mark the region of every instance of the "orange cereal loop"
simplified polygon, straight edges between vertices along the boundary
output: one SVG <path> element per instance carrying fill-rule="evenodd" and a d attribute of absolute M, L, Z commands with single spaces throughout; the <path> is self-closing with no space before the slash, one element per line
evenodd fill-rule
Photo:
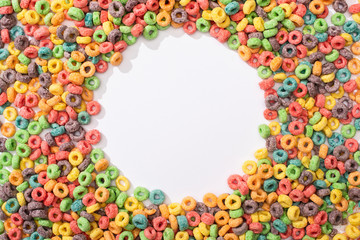
<path fill-rule="evenodd" d="M 230 195 L 226 193 L 223 194 L 219 195 L 217 199 L 217 205 L 220 209 L 225 210 L 227 210 L 228 209 L 225 204 L 225 199 Z"/>
<path fill-rule="evenodd" d="M 93 100 L 93 91 L 90 90 L 85 87 L 83 87 L 83 91 L 81 95 L 82 99 L 87 102 L 89 102 Z"/>
<path fill-rule="evenodd" d="M 356 55 L 360 55 L 360 42 L 356 42 L 352 44 L 351 49 L 352 53 Z"/>
<path fill-rule="evenodd" d="M 12 103 L 14 102 L 16 97 L 17 93 L 13 87 L 9 87 L 6 92 L 7 92 L 7 97 L 9 102 Z"/>
<path fill-rule="evenodd" d="M 15 228 L 16 226 L 13 222 L 12 224 L 11 218 L 9 218 L 5 220 L 4 223 L 4 227 L 6 232 L 7 232 L 11 229 Z"/>
<path fill-rule="evenodd" d="M 301 159 L 304 157 L 312 158 L 310 157 L 312 157 L 311 152 L 307 153 L 306 153 L 299 151 L 297 155 L 298 158 Z"/>
<path fill-rule="evenodd" d="M 37 92 L 41 85 L 40 84 L 38 78 L 33 78 L 29 83 L 28 85 L 29 89 L 29 91 L 33 92 Z"/>
<path fill-rule="evenodd" d="M 321 146 L 320 144 L 319 153 L 319 157 L 325 159 L 327 155 L 328 151 L 328 146 L 326 144 L 322 144 Z"/>
<path fill-rule="evenodd" d="M 90 56 L 93 57 L 95 57 L 99 55 L 100 53 L 100 49 L 98 44 L 94 42 L 93 43 L 89 43 L 91 44 L 86 45 L 85 49 L 85 53 Z"/>
<path fill-rule="evenodd" d="M 41 66 L 47 66 L 47 60 L 39 58 L 38 56 L 35 60 L 36 63 Z"/>
<path fill-rule="evenodd" d="M 115 240 L 115 236 L 109 231 L 105 231 L 104 234 L 104 239 L 107 240 Z"/>
<path fill-rule="evenodd" d="M 94 193 L 95 192 L 95 188 L 93 187 L 88 187 L 88 192 L 90 193 Z"/>
<path fill-rule="evenodd" d="M 80 70 L 80 74 L 85 77 L 90 77 L 94 75 L 96 71 L 95 65 L 91 62 L 87 61 L 88 62 L 85 62 L 81 65 Z"/>
<path fill-rule="evenodd" d="M 176 232 L 178 229 L 178 225 L 176 217 L 174 215 L 170 215 L 169 217 L 170 227 Z"/>
<path fill-rule="evenodd" d="M 147 218 L 147 214 L 145 213 L 146 212 L 140 209 L 137 209 L 133 211 L 133 216 L 140 214 L 146 216 Z"/>
<path fill-rule="evenodd" d="M 219 211 L 215 214 L 214 219 L 215 217 L 215 221 L 218 225 L 223 226 L 227 224 L 230 218 L 229 214 L 227 213 L 229 212 L 223 211 Z"/>
<path fill-rule="evenodd" d="M 34 170 L 35 170 L 35 173 L 39 173 L 43 171 L 47 171 L 47 166 L 49 165 L 45 164 L 40 164 L 36 166 Z"/>
<path fill-rule="evenodd" d="M 300 27 L 304 25 L 304 19 L 298 15 L 294 14 L 291 14 L 289 18 L 288 19 L 292 21 L 296 27 Z"/>
<path fill-rule="evenodd" d="M 1 127 L 1 131 L 2 135 L 9 138 L 13 136 L 14 136 L 15 132 L 16 132 L 16 128 L 15 127 L 12 123 L 8 122 L 4 123 Z"/>
<path fill-rule="evenodd" d="M 144 211 L 146 215 L 152 215 L 156 213 L 156 209 L 149 209 L 145 208 Z"/>
<path fill-rule="evenodd" d="M 85 78 L 79 73 L 77 72 L 73 72 L 72 74 L 71 72 L 68 78 L 68 80 L 74 84 L 79 85 L 79 86 L 83 84 Z"/>
<path fill-rule="evenodd" d="M 306 219 L 308 219 L 309 224 L 314 224 L 314 217 L 310 216 Z"/>
<path fill-rule="evenodd" d="M 18 186 L 22 183 L 23 183 L 24 178 L 23 177 L 20 170 L 13 170 L 9 176 L 9 181 L 12 185 L 17 186 Z"/>
<path fill-rule="evenodd" d="M 270 205 L 268 203 L 264 203 L 261 208 L 266 211 L 270 211 Z"/>
<path fill-rule="evenodd" d="M 71 59 L 72 57 L 75 61 L 80 62 L 86 61 L 85 60 L 85 58 L 84 54 L 78 51 L 74 51 L 72 52 L 71 53 Z"/>
<path fill-rule="evenodd" d="M 239 237 L 234 233 L 228 233 L 224 235 L 224 240 L 239 240 Z"/>
<path fill-rule="evenodd" d="M 270 69 L 273 71 L 277 71 L 282 65 L 283 59 L 280 57 L 275 57 L 275 58 L 271 60 L 270 65 Z"/>
<path fill-rule="evenodd" d="M 121 233 L 122 229 L 122 228 L 116 225 L 115 221 L 111 221 L 109 224 L 108 230 L 109 229 L 113 234 L 117 234 L 116 235 Z"/>
<path fill-rule="evenodd" d="M 243 219 L 244 218 L 240 217 L 238 218 L 232 219 L 234 218 L 229 219 L 229 226 L 233 228 L 233 227 L 237 227 L 241 225 L 243 223 Z"/>
<path fill-rule="evenodd" d="M 324 201 L 321 199 L 323 198 L 321 198 L 315 194 L 314 194 L 310 196 L 310 200 L 312 201 L 319 206 L 320 206 L 322 205 Z"/>
<path fill-rule="evenodd" d="M 262 179 L 268 179 L 272 177 L 273 175 L 273 170 L 272 166 L 271 166 L 267 164 L 261 164 L 258 168 L 257 172 L 259 176 L 261 176 Z"/>
<path fill-rule="evenodd" d="M 162 217 L 166 218 L 164 219 L 169 219 L 169 214 L 170 216 L 169 210 L 166 204 L 161 204 L 159 207 L 160 212 Z"/>
<path fill-rule="evenodd" d="M 285 150 L 289 150 L 294 148 L 295 147 L 297 143 L 296 138 L 292 135 L 288 134 L 290 135 L 285 135 L 281 138 L 280 143 L 281 147 Z"/>
<path fill-rule="evenodd" d="M 348 177 L 348 180 L 351 185 L 355 186 L 360 185 L 360 172 L 356 171 L 351 173 L 350 173 Z"/>
<path fill-rule="evenodd" d="M 255 49 L 251 48 L 250 47 L 250 52 L 253 53 L 258 53 L 260 49 L 261 48 L 253 48 Z"/>
<path fill-rule="evenodd" d="M 249 188 L 249 189 L 254 191 L 260 188 L 261 186 L 261 179 L 259 175 L 257 174 L 249 176 L 248 181 L 247 179 L 247 184 Z"/>
<path fill-rule="evenodd" d="M 277 6 L 276 0 L 271 0 L 269 5 L 263 8 L 264 11 L 266 12 L 270 12 L 273 8 Z"/>
<path fill-rule="evenodd" d="M 334 1 L 335 0 L 321 0 L 324 4 L 325 5 L 327 6 L 332 4 Z"/>
<path fill-rule="evenodd" d="M 94 172 L 91 173 L 92 179 L 93 182 L 96 178 L 97 174 Z"/>
<path fill-rule="evenodd" d="M 168 12 L 170 12 L 173 8 L 175 4 L 175 0 L 160 0 L 159 3 L 160 8 Z"/>
<path fill-rule="evenodd" d="M 216 207 L 217 203 L 217 198 L 215 194 L 211 193 L 208 193 L 204 195 L 203 199 L 203 203 L 208 207 Z"/>
<path fill-rule="evenodd" d="M 60 198 L 64 198 L 69 194 L 69 190 L 66 184 L 62 183 L 57 183 L 54 187 L 53 192 L 56 197 Z"/>
<path fill-rule="evenodd" d="M 134 237 L 134 239 L 138 237 L 141 231 L 141 229 L 135 228 L 136 229 L 132 230 L 132 233 Z"/>
<path fill-rule="evenodd" d="M 298 147 L 299 151 L 306 153 L 310 153 L 313 148 L 313 142 L 310 137 L 305 137 L 298 140 Z"/>
<path fill-rule="evenodd" d="M 181 206 L 183 210 L 187 211 L 191 211 L 195 209 L 196 205 L 196 200 L 193 198 L 189 196 L 188 196 L 184 198 L 183 199 L 181 203 Z"/>
<path fill-rule="evenodd" d="M 342 198 L 339 203 L 335 204 L 335 208 L 341 212 L 347 211 L 348 207 L 348 201 L 344 198 Z"/>
<path fill-rule="evenodd" d="M 60 25 L 65 19 L 65 14 L 61 11 L 59 12 L 57 12 L 51 19 L 51 24 L 54 25 Z"/>
<path fill-rule="evenodd" d="M 71 211 L 71 213 L 70 213 L 72 217 L 76 220 L 80 217 L 79 216 L 76 212 Z"/>
<path fill-rule="evenodd" d="M 171 26 L 175 28 L 180 28 L 185 24 L 183 23 L 177 23 L 173 21 L 171 21 Z"/>
<path fill-rule="evenodd" d="M 156 18 L 158 25 L 163 26 L 161 27 L 165 27 L 169 25 L 171 21 L 171 17 L 169 13 L 165 11 L 163 11 L 159 13 Z"/>
<path fill-rule="evenodd" d="M 57 30 L 58 26 L 49 26 L 48 29 L 51 34 L 56 34 L 57 32 Z"/>
<path fill-rule="evenodd" d="M 313 14 L 318 15 L 323 13 L 325 9 L 325 6 L 323 2 L 318 0 L 313 0 L 315 1 L 310 2 L 309 7 L 309 9 Z"/>
<path fill-rule="evenodd" d="M 267 204 L 271 205 L 276 202 L 278 198 L 278 194 L 274 192 L 273 192 L 269 194 L 268 195 L 266 201 Z"/>
<path fill-rule="evenodd" d="M 243 61 L 248 61 L 251 57 L 251 53 L 250 48 L 244 45 L 240 45 L 242 46 L 239 46 L 238 50 L 237 50 L 240 57 Z"/>
<path fill-rule="evenodd" d="M 44 189 L 48 192 L 51 192 L 54 188 L 54 187 L 56 184 L 57 183 L 56 180 L 50 179 L 52 180 L 50 180 L 44 185 Z"/>
<path fill-rule="evenodd" d="M 322 73 L 322 65 L 321 61 L 316 61 L 313 66 L 312 71 L 313 75 L 318 76 L 320 76 Z"/>
<path fill-rule="evenodd" d="M 230 229 L 230 226 L 227 224 L 223 226 L 219 229 L 218 233 L 220 237 L 221 235 L 221 237 L 225 235 Z"/>
<path fill-rule="evenodd" d="M 51 153 L 55 153 L 59 152 L 59 148 L 60 147 L 54 146 L 50 148 L 51 152 Z"/>
<path fill-rule="evenodd" d="M 64 65 L 63 63 L 63 69 L 67 72 L 69 73 L 76 72 L 72 70 L 68 67 L 67 62 L 69 61 L 65 61 Z"/>
<path fill-rule="evenodd" d="M 354 58 L 348 61 L 348 65 L 347 66 L 349 71 L 353 74 L 359 74 L 360 72 L 360 60 L 356 58 Z"/>
<path fill-rule="evenodd" d="M 266 198 L 267 198 L 267 194 L 264 190 L 260 189 L 255 190 L 257 191 L 251 191 L 251 197 L 254 201 L 259 202 L 265 202 Z"/>
<path fill-rule="evenodd" d="M 109 161 L 106 159 L 100 159 L 95 165 L 95 169 L 98 173 L 99 172 L 106 170 L 109 165 Z"/>
<path fill-rule="evenodd" d="M 111 56 L 110 60 L 110 64 L 112 64 L 114 66 L 119 66 L 121 63 L 123 59 L 123 57 L 121 53 L 122 52 L 116 52 Z"/>
<path fill-rule="evenodd" d="M 12 55 L 10 55 L 6 60 L 5 62 L 7 67 L 13 69 L 15 69 L 15 65 L 19 63 L 19 61 L 17 57 L 18 56 Z"/>
<path fill-rule="evenodd" d="M 43 112 L 47 113 L 51 111 L 52 109 L 52 107 L 47 104 L 45 99 L 41 99 L 38 104 L 38 106 Z"/>

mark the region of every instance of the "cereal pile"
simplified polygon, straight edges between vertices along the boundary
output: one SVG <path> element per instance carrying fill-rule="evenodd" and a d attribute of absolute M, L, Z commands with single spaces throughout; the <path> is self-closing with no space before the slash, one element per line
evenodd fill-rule
<path fill-rule="evenodd" d="M 356 213 L 360 199 L 359 144 L 355 136 L 360 127 L 360 78 L 355 76 L 360 73 L 360 61 L 353 55 L 360 55 L 360 4 L 349 5 L 345 0 L 248 0 L 244 1 L 228 0 L 113 0 L 0 0 L 0 112 L 5 120 L 1 125 L 0 152 L 0 240 L 60 240 L 114 240 L 202 239 L 215 240 L 276 240 L 291 237 L 296 240 L 356 239 L 360 237 L 360 213 Z M 227 183 L 234 193 L 217 196 L 208 192 L 200 203 L 191 197 L 184 198 L 181 203 L 164 204 L 165 196 L 161 190 L 150 191 L 142 187 L 136 187 L 132 196 L 128 195 L 129 181 L 105 158 L 102 150 L 94 147 L 102 138 L 98 130 L 85 130 L 85 126 L 102 110 L 99 103 L 94 100 L 94 91 L 100 86 L 100 79 L 95 74 L 105 72 L 110 64 L 117 66 L 122 62 L 122 52 L 142 36 L 149 40 L 157 37 L 158 32 L 171 26 L 182 29 L 187 33 L 206 32 L 237 52 L 244 61 L 257 69 L 266 104 L 264 118 L 273 122 L 259 126 L 259 133 L 266 141 L 266 147 L 255 152 L 256 161 L 246 161 L 243 166 L 244 175 L 231 175 Z M 345 231 L 341 233 L 336 226 L 345 226 Z"/>

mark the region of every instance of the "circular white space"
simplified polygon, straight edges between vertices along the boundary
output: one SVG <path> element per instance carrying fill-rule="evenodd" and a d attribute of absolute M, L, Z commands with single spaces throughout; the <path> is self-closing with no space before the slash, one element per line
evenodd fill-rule
<path fill-rule="evenodd" d="M 253 154 L 257 149 L 264 146 L 264 140 L 260 138 L 257 132 L 257 125 L 266 122 L 263 118 L 264 102 L 263 93 L 257 85 L 260 80 L 255 70 L 241 60 L 237 53 L 206 34 L 197 33 L 191 36 L 183 33 L 182 29 L 169 29 L 160 33 L 158 38 L 152 41 L 141 39 L 123 53 L 124 59 L 120 66 L 112 68 L 105 74 L 99 75 L 101 86 L 94 94 L 103 107 L 100 116 L 95 117 L 90 127 L 96 127 L 102 134 L 103 141 L 95 147 L 104 149 L 107 158 L 131 181 L 132 186 L 142 186 L 150 189 L 162 189 L 168 196 L 170 201 L 179 201 L 184 197 L 190 195 L 201 201 L 206 192 L 218 194 L 231 191 L 227 185 L 227 177 L 231 174 L 242 172 L 241 167 L 245 160 L 254 159 Z"/>

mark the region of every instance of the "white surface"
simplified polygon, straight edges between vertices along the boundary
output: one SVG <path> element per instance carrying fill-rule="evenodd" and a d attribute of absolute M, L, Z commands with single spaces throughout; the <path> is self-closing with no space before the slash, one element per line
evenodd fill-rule
<path fill-rule="evenodd" d="M 258 86 L 259 78 L 256 71 L 242 61 L 236 52 L 221 44 L 207 34 L 198 33 L 192 36 L 183 33 L 183 29 L 169 29 L 160 33 L 158 38 L 150 42 L 142 38 L 124 52 L 124 62 L 117 68 L 112 68 L 104 75 L 99 76 L 102 81 L 102 87 L 95 94 L 104 108 L 92 125 L 101 131 L 103 140 L 97 147 L 103 148 L 108 158 L 131 182 L 132 186 L 143 186 L 149 189 L 162 189 L 168 196 L 170 201 L 179 201 L 189 194 L 199 200 L 209 191 L 218 194 L 231 191 L 227 185 L 227 177 L 234 173 L 240 173 L 242 164 L 245 160 L 252 159 L 254 151 L 266 144 L 258 135 L 257 126 L 265 121 L 262 114 L 264 109 L 263 93 Z"/>

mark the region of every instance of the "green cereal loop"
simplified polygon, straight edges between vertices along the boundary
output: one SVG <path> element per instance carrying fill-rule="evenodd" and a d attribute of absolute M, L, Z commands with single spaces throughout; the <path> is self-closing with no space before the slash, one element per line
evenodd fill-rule
<path fill-rule="evenodd" d="M 21 12 L 22 9 L 21 9 L 20 5 L 19 0 L 12 0 L 11 2 L 14 12 L 18 13 Z"/>
<path fill-rule="evenodd" d="M 258 48 L 260 47 L 262 43 L 260 39 L 258 38 L 250 38 L 249 40 L 248 38 L 247 45 L 250 48 L 254 48 L 252 49 Z"/>
<path fill-rule="evenodd" d="M 210 30 L 211 26 L 211 25 L 210 21 L 206 20 L 203 18 L 198 18 L 196 22 L 196 26 L 197 30 L 200 30 L 198 31 L 205 33 L 203 32 L 208 32 Z"/>
<path fill-rule="evenodd" d="M 100 160 L 104 158 L 104 152 L 100 149 L 93 149 L 90 154 L 90 158 L 93 163 L 97 163 Z"/>
<path fill-rule="evenodd" d="M 100 83 L 100 82 L 99 78 L 95 76 L 93 76 L 85 78 L 84 85 L 87 89 L 92 90 L 92 91 L 97 89 L 98 87 L 99 89 Z"/>
<path fill-rule="evenodd" d="M 334 13 L 331 17 L 331 23 L 335 25 L 336 26 L 341 26 L 345 24 L 346 20 L 346 18 L 344 14 L 338 12 Z"/>
<path fill-rule="evenodd" d="M 266 139 L 267 138 L 270 136 L 270 127 L 269 129 L 268 125 L 264 124 L 260 124 L 262 125 L 259 125 L 258 129 L 260 136 Z"/>
<path fill-rule="evenodd" d="M 151 40 L 155 39 L 158 35 L 158 28 L 157 30 L 156 26 L 150 25 L 148 25 L 144 28 L 143 35 L 147 40 Z"/>
<path fill-rule="evenodd" d="M 314 157 L 313 155 L 310 161 L 309 168 L 310 170 L 315 172 L 316 171 L 319 169 L 320 163 L 320 158 L 318 156 L 314 155 Z"/>
<path fill-rule="evenodd" d="M 47 164 L 47 157 L 43 155 L 40 156 L 40 157 L 35 160 L 35 165 L 43 164 Z"/>
<path fill-rule="evenodd" d="M 89 124 L 91 120 L 90 115 L 85 111 L 83 111 L 78 114 L 78 119 L 77 119 L 80 124 L 83 125 Z"/>
<path fill-rule="evenodd" d="M 131 34 L 123 34 L 122 37 L 123 35 L 123 39 L 129 46 L 135 44 L 137 40 L 137 37 L 136 37 Z"/>
<path fill-rule="evenodd" d="M 122 18 L 113 18 L 113 23 L 118 26 L 122 25 L 121 24 Z"/>
<path fill-rule="evenodd" d="M 24 181 L 24 182 L 20 184 L 20 185 L 16 187 L 16 189 L 18 192 L 22 192 L 26 190 L 28 187 L 29 189 L 29 183 L 26 181 Z"/>
<path fill-rule="evenodd" d="M 295 25 L 292 21 L 288 19 L 285 19 L 281 22 L 285 28 L 289 31 L 291 31 L 295 30 L 296 26 Z"/>
<path fill-rule="evenodd" d="M 255 13 L 257 12 L 251 12 L 250 14 L 246 15 L 246 19 L 248 20 L 248 23 L 252 25 L 253 23 L 254 18 L 258 17 L 259 16 Z"/>
<path fill-rule="evenodd" d="M 134 196 L 137 200 L 142 202 L 143 201 L 147 200 L 148 199 L 150 194 L 149 190 L 145 189 L 147 188 L 141 187 L 136 187 L 133 192 Z"/>
<path fill-rule="evenodd" d="M 315 35 L 316 31 L 315 32 L 315 28 L 310 25 L 306 25 L 303 29 L 303 34 L 308 34 Z"/>
<path fill-rule="evenodd" d="M 282 108 L 278 110 L 278 115 L 280 123 L 286 123 L 288 118 L 288 116 L 286 110 L 287 109 Z"/>
<path fill-rule="evenodd" d="M 255 235 L 253 231 L 249 230 L 247 232 L 246 230 L 245 236 L 245 240 L 255 240 Z"/>
<path fill-rule="evenodd" d="M 135 225 L 129 223 L 127 226 L 126 225 L 124 229 L 128 231 L 131 231 L 135 229 Z M 130 216 L 130 223 L 132 220 L 132 216 Z"/>
<path fill-rule="evenodd" d="M 339 52 L 335 49 L 333 49 L 330 54 L 325 55 L 325 60 L 329 62 L 334 62 L 339 56 Z"/>
<path fill-rule="evenodd" d="M 225 5 L 229 4 L 229 3 L 233 1 L 231 0 L 220 0 L 221 3 Z"/>
<path fill-rule="evenodd" d="M 67 65 L 70 70 L 75 71 L 79 70 L 81 66 L 81 63 L 76 61 L 72 58 L 70 57 L 67 62 Z M 101 31 L 103 30 L 99 30 L 97 31 Z M 95 37 L 94 35 L 94 39 L 95 41 Z"/>
<path fill-rule="evenodd" d="M 151 11 L 147 11 L 144 16 L 144 21 L 149 25 L 153 25 L 157 22 L 156 19 L 156 13 L 155 13 Z"/>
<path fill-rule="evenodd" d="M 95 167 L 93 164 L 89 164 L 89 166 L 84 170 L 87 172 L 92 173 L 94 171 Z"/>
<path fill-rule="evenodd" d="M 121 33 L 131 33 L 131 27 L 129 26 L 120 26 L 119 29 Z"/>
<path fill-rule="evenodd" d="M 48 14 L 50 10 L 50 6 L 49 2 L 48 2 L 45 0 L 40 0 L 35 3 L 35 11 L 38 13 L 42 15 L 44 15 Z"/>
<path fill-rule="evenodd" d="M 308 125 L 306 125 L 305 130 L 305 135 L 306 137 L 310 137 L 311 138 L 313 134 L 314 131 L 312 126 Z"/>
<path fill-rule="evenodd" d="M 343 125 L 341 129 L 341 133 L 343 137 L 347 139 L 352 138 L 354 137 L 356 133 L 356 129 L 353 125 L 349 124 L 345 125 Z"/>
<path fill-rule="evenodd" d="M 339 178 L 340 180 L 340 176 L 341 176 L 339 171 L 334 169 L 329 169 L 331 170 L 326 171 L 326 175 L 325 175 L 327 180 L 331 183 L 335 183 L 338 182 Z"/>
<path fill-rule="evenodd" d="M 243 216 L 244 212 L 244 211 L 241 207 L 240 209 L 234 210 L 230 210 L 229 213 L 230 217 L 233 218 L 238 218 Z"/>
<path fill-rule="evenodd" d="M 315 112 L 313 115 L 313 117 L 309 119 L 309 123 L 312 125 L 315 125 L 316 124 L 321 120 L 322 116 L 320 112 Z"/>
<path fill-rule="evenodd" d="M 80 9 L 75 7 L 71 7 L 68 11 L 67 14 L 70 18 L 76 21 L 80 21 L 84 19 L 85 15 L 83 11 Z"/>
<path fill-rule="evenodd" d="M 260 78 L 265 79 L 269 78 L 272 74 L 273 73 L 271 69 L 269 68 L 271 67 L 265 66 L 259 66 L 258 70 L 257 68 L 258 75 Z"/>
<path fill-rule="evenodd" d="M 227 43 L 229 48 L 233 50 L 237 50 L 238 49 L 240 45 L 240 41 L 239 40 L 238 35 L 234 34 L 235 35 L 231 35 L 228 40 Z"/>
<path fill-rule="evenodd" d="M 100 187 L 104 187 L 106 188 L 110 186 L 111 182 L 111 180 L 109 176 L 104 173 L 101 173 L 97 175 L 95 180 L 97 185 Z"/>
<path fill-rule="evenodd" d="M 80 186 L 82 185 L 78 186 L 74 189 L 73 194 L 75 200 L 81 199 L 88 193 L 88 189 L 84 186 Z"/>
<path fill-rule="evenodd" d="M 107 62 L 111 62 L 110 61 L 111 56 L 114 54 L 114 51 L 110 51 L 112 52 L 106 53 L 101 54 L 103 60 Z"/>
<path fill-rule="evenodd" d="M 304 240 L 314 240 L 316 239 L 307 235 L 306 235 L 301 239 Z"/>
<path fill-rule="evenodd" d="M 109 188 L 108 187 L 109 194 L 109 198 L 104 202 L 107 203 L 113 203 L 116 199 L 116 194 L 114 190 Z"/>
<path fill-rule="evenodd" d="M 38 121 L 33 121 L 29 123 L 27 130 L 30 135 L 37 135 L 41 133 L 42 131 L 42 129 Z"/>
<path fill-rule="evenodd" d="M 118 168 L 114 166 L 111 166 L 107 168 L 105 172 L 105 174 L 107 174 L 110 178 L 111 180 L 115 180 L 119 175 L 119 170 Z"/>
<path fill-rule="evenodd" d="M 360 163 L 360 151 L 356 151 L 353 156 L 353 158 L 359 165 Z"/>
<path fill-rule="evenodd" d="M 269 223 L 267 222 L 261 222 L 262 226 L 263 224 L 263 229 L 261 233 L 261 234 L 265 234 L 264 235 L 269 233 L 271 229 L 271 227 Z"/>
<path fill-rule="evenodd" d="M 328 29 L 328 25 L 326 21 L 327 20 L 321 19 L 323 18 L 319 18 L 317 19 L 316 19 L 314 23 L 314 27 L 316 32 L 323 33 L 327 31 Z"/>
<path fill-rule="evenodd" d="M 17 155 L 18 155 L 23 158 L 28 157 L 31 153 L 31 149 L 28 145 L 21 143 L 17 145 L 16 151 Z"/>
<path fill-rule="evenodd" d="M 16 140 L 12 138 L 8 138 L 5 142 L 5 148 L 9 151 L 15 151 L 17 144 Z"/>
<path fill-rule="evenodd" d="M 168 29 L 170 26 L 170 22 L 169 24 L 165 26 L 161 26 L 157 23 L 154 25 L 158 28 L 157 29 L 161 31 L 164 30 Z"/>
<path fill-rule="evenodd" d="M 291 164 L 287 166 L 286 171 L 286 175 L 289 179 L 294 180 L 298 179 L 299 178 L 301 173 L 300 168 L 299 168 L 296 166 L 292 164 Z"/>
<path fill-rule="evenodd" d="M 132 232 L 128 231 L 123 231 L 119 236 L 119 240 L 126 240 L 124 239 L 129 240 L 134 240 L 134 236 L 133 236 Z"/>
<path fill-rule="evenodd" d="M 327 222 L 319 227 L 321 227 L 321 229 L 322 233 L 327 235 L 331 233 L 333 229 L 333 226 L 329 223 L 331 222 Z"/>
<path fill-rule="evenodd" d="M 295 74 L 299 79 L 304 80 L 302 79 L 307 79 L 311 74 L 311 68 L 308 66 L 304 64 L 300 65 L 298 65 L 295 70 Z"/>
<path fill-rule="evenodd" d="M 48 13 L 44 18 L 44 23 L 48 26 L 52 25 L 51 24 L 51 21 L 54 16 L 54 13 Z"/>
<path fill-rule="evenodd" d="M 42 226 L 51 228 L 53 225 L 53 223 L 49 220 L 43 219 L 39 219 L 38 222 L 40 226 Z"/>
<path fill-rule="evenodd" d="M 47 119 L 43 114 L 38 120 L 39 123 L 42 129 L 46 129 L 51 127 Z"/>
<path fill-rule="evenodd" d="M 269 5 L 271 1 L 269 0 L 256 0 L 257 5 L 261 6 L 259 7 L 264 7 Z"/>
<path fill-rule="evenodd" d="M 257 165 L 258 167 L 263 164 L 266 164 L 272 166 L 272 164 L 270 160 L 268 159 L 260 159 L 257 163 Z"/>
<path fill-rule="evenodd" d="M 57 45 L 53 48 L 52 52 L 54 57 L 59 59 L 64 57 L 64 53 L 63 46 L 61 45 Z"/>
<path fill-rule="evenodd" d="M 105 42 L 107 38 L 107 36 L 103 30 L 101 29 L 97 30 L 96 30 L 93 35 L 93 37 L 94 41 L 95 41 L 99 43 Z"/>
<path fill-rule="evenodd" d="M 15 169 L 20 169 L 20 163 L 21 159 L 18 155 L 14 154 L 12 158 L 12 168 Z"/>
<path fill-rule="evenodd" d="M 10 172 L 9 171 L 5 169 L 1 169 L 0 172 L 0 184 L 4 184 L 9 181 Z"/>
<path fill-rule="evenodd" d="M 277 6 L 278 7 L 274 7 L 268 15 L 269 19 L 275 19 L 280 22 L 281 21 L 285 19 L 285 13 L 283 9 L 281 7 Z"/>
<path fill-rule="evenodd" d="M 91 228 L 90 222 L 85 218 L 83 217 L 81 217 L 77 219 L 77 224 L 80 230 L 84 232 L 86 232 L 90 230 Z"/>
<path fill-rule="evenodd" d="M 0 154 L 0 164 L 4 166 L 11 166 L 12 162 L 12 154 L 8 152 L 4 152 Z"/>
<path fill-rule="evenodd" d="M 3 221 L 0 221 L 0 234 L 4 233 L 5 230 Z"/>
<path fill-rule="evenodd" d="M 230 25 L 225 29 L 227 30 L 232 34 L 236 34 L 237 32 L 236 28 L 237 26 L 236 22 L 232 21 L 231 20 Z"/>
<path fill-rule="evenodd" d="M 30 58 L 26 57 L 23 53 L 20 53 L 18 56 L 18 60 L 25 65 L 29 65 L 31 62 Z"/>
<path fill-rule="evenodd" d="M 9 6 L 11 5 L 11 1 L 9 0 L 0 0 L 0 7 Z"/>
<path fill-rule="evenodd" d="M 59 207 L 62 212 L 66 212 L 70 210 L 71 209 L 71 205 L 73 202 L 71 198 L 69 197 L 62 199 L 61 204 L 60 202 L 60 207 Z"/>
<path fill-rule="evenodd" d="M 353 209 L 356 205 L 357 204 L 353 201 L 349 201 L 347 212 L 350 214 L 354 213 L 353 212 Z"/>
<path fill-rule="evenodd" d="M 92 181 L 92 177 L 91 173 L 84 171 L 85 172 L 81 172 L 78 177 L 78 181 L 80 185 L 86 187 L 84 186 L 88 186 Z"/>
<path fill-rule="evenodd" d="M 271 19 L 273 20 L 266 21 L 264 24 L 264 28 L 267 29 L 271 29 L 277 27 L 278 23 L 279 22 L 275 19 Z"/>
<path fill-rule="evenodd" d="M 218 226 L 216 224 L 212 224 L 210 227 L 210 237 L 216 238 L 218 235 Z"/>
<path fill-rule="evenodd" d="M 268 39 L 264 38 L 262 41 L 262 45 L 265 50 L 268 51 L 272 51 L 273 50 L 272 46 L 269 41 Z"/>
<path fill-rule="evenodd" d="M 265 38 L 269 38 L 274 36 L 278 33 L 278 29 L 276 28 L 270 28 L 272 29 L 268 29 L 263 32 L 263 34 Z"/>
<path fill-rule="evenodd" d="M 166 228 L 163 233 L 163 239 L 166 240 L 173 240 L 174 238 L 174 231 L 170 228 Z"/>
<path fill-rule="evenodd" d="M 128 196 L 126 192 L 121 192 L 117 198 L 115 202 L 118 207 L 121 208 L 123 207 L 126 200 L 127 200 Z"/>
<path fill-rule="evenodd" d="M 337 183 L 333 183 L 332 186 L 333 188 L 341 190 L 345 190 L 347 186 L 346 185 L 345 183 L 341 183 L 335 182 Z"/>
<path fill-rule="evenodd" d="M 47 167 L 47 176 L 51 179 L 56 179 L 60 176 L 61 172 L 61 171 L 58 165 L 56 164 L 52 164 Z"/>
<path fill-rule="evenodd" d="M 93 24 L 96 26 L 101 25 L 100 16 L 100 12 L 93 12 Z"/>
<path fill-rule="evenodd" d="M 111 186 L 107 189 L 109 189 L 113 190 L 116 196 L 116 197 L 113 202 L 115 202 L 116 199 L 119 195 L 121 191 L 115 186 Z"/>

